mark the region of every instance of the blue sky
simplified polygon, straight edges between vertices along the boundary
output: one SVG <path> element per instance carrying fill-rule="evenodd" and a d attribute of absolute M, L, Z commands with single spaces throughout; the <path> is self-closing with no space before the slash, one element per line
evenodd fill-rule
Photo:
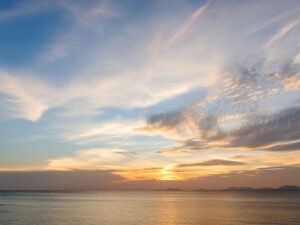
<path fill-rule="evenodd" d="M 91 170 L 109 170 L 127 180 L 185 180 L 240 171 L 254 171 L 274 167 L 286 168 L 299 167 L 299 140 L 300 38 L 300 1 L 185 1 L 177 0 L 133 1 L 92 0 L 86 1 L 54 0 L 50 1 L 21 0 L 17 1 L 1 1 L 0 7 L 0 171 Z"/>

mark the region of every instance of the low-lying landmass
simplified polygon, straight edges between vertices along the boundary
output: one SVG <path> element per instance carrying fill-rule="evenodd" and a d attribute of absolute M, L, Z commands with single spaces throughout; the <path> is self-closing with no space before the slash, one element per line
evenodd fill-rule
<path fill-rule="evenodd" d="M 266 187 L 260 188 L 244 187 L 233 187 L 226 189 L 223 190 L 225 191 L 272 191 L 276 190 L 289 191 L 295 191 L 295 190 L 299 191 L 300 189 L 298 186 L 288 185 L 283 185 L 285 186 L 281 186 L 278 188 L 274 188 Z"/>
<path fill-rule="evenodd" d="M 247 187 L 232 187 L 224 189 L 197 189 L 193 191 L 300 191 L 300 187 L 293 185 L 285 185 L 277 188 L 265 187 L 261 188 Z M 184 189 L 174 188 L 168 188 L 164 190 L 160 189 L 156 189 L 156 191 L 185 191 Z"/>
<path fill-rule="evenodd" d="M 281 186 L 278 188 L 265 187 L 261 188 L 245 187 L 232 187 L 224 189 L 219 190 L 203 189 L 197 189 L 197 191 L 300 191 L 300 187 L 293 185 L 283 185 L 285 186 Z"/>

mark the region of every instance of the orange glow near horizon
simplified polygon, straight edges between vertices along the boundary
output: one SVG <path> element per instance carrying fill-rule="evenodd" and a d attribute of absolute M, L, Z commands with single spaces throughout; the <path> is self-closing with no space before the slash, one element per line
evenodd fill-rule
<path fill-rule="evenodd" d="M 129 180 L 171 180 L 175 181 L 184 180 L 188 178 L 184 176 L 180 176 L 177 172 L 174 171 L 174 165 L 168 165 L 162 168 L 150 168 L 146 169 L 126 170 L 118 170 L 112 173 L 119 175 Z"/>

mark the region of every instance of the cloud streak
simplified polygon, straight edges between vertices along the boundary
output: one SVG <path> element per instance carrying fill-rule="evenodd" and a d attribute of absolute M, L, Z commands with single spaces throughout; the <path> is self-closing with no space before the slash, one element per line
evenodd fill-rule
<path fill-rule="evenodd" d="M 73 169 L 111 169 L 122 168 L 122 165 L 119 166 L 120 162 L 130 157 L 134 157 L 138 156 L 138 153 L 126 150 L 120 149 L 89 149 L 85 150 L 81 150 L 75 153 L 74 157 L 63 157 L 49 160 L 48 169 L 72 170 Z"/>
<path fill-rule="evenodd" d="M 237 161 L 226 160 L 220 159 L 214 159 L 206 161 L 197 163 L 183 164 L 177 165 L 177 167 L 182 168 L 187 167 L 191 167 L 208 166 L 231 166 L 240 165 L 244 165 L 245 163 Z"/>
<path fill-rule="evenodd" d="M 172 44 L 178 39 L 186 33 L 187 31 L 197 19 L 204 11 L 208 6 L 209 6 L 210 2 L 209 0 L 205 5 L 197 9 L 185 23 L 176 31 L 172 37 L 168 40 L 167 45 L 171 45 Z"/>
<path fill-rule="evenodd" d="M 217 119 L 215 119 L 211 122 L 205 118 L 204 120 L 208 125 L 198 122 L 196 128 L 201 131 L 198 132 L 199 136 L 193 139 L 184 140 L 182 145 L 177 147 L 163 151 L 158 151 L 158 153 L 176 153 L 180 154 L 180 152 L 199 151 L 229 149 L 254 150 L 279 151 L 293 151 L 300 150 L 298 142 L 300 133 L 299 126 L 300 119 L 299 116 L 300 114 L 299 107 L 295 108 L 289 108 L 277 113 L 265 116 L 263 115 L 250 116 L 247 123 L 234 129 L 227 131 L 221 129 Z M 207 134 L 212 133 L 212 136 Z"/>

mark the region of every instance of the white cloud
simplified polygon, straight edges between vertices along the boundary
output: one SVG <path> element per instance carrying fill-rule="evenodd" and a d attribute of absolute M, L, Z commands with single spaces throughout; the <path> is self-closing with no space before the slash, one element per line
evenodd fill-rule
<path fill-rule="evenodd" d="M 264 49 L 266 53 L 267 60 L 270 64 L 270 66 L 273 70 L 294 59 L 299 52 L 300 48 L 299 37 L 300 33 L 299 18 L 298 19 L 294 19 L 290 21 L 281 27 L 274 35 L 270 37 L 266 44 L 264 45 Z"/>
<path fill-rule="evenodd" d="M 264 21 L 258 21 L 258 23 L 250 27 L 247 31 L 242 34 L 242 37 L 247 37 L 245 36 L 251 35 L 257 32 L 261 31 L 271 25 L 281 21 L 295 14 L 299 13 L 299 11 L 300 7 L 296 7 L 288 11 L 284 11 L 278 14 L 273 15 L 270 19 L 269 17 Z"/>
<path fill-rule="evenodd" d="M 182 25 L 168 41 L 167 44 L 170 45 L 183 35 L 186 33 L 186 32 L 192 25 L 195 21 L 203 12 L 208 6 L 210 2 L 209 0 L 205 5 L 197 9 L 186 22 Z"/>
<path fill-rule="evenodd" d="M 288 24 L 287 24 L 284 26 L 273 36 L 271 38 L 266 44 L 265 46 L 268 48 L 269 47 L 275 43 L 290 32 L 293 28 L 297 26 L 299 22 L 300 21 L 296 20 L 294 21 L 293 21 Z"/>
<path fill-rule="evenodd" d="M 296 55 L 294 59 L 294 63 L 299 64 L 300 64 L 300 53 Z"/>
<path fill-rule="evenodd" d="M 23 118 L 34 121 L 40 118 L 40 117 L 50 106 L 54 104 L 53 99 L 47 95 L 51 92 L 55 92 L 46 85 L 30 77 L 25 78 L 23 77 L 16 77 L 4 72 L 0 72 L 0 92 L 5 94 L 8 96 L 5 100 L 11 104 L 11 108 L 9 108 L 15 112 L 10 116 L 19 118 Z"/>
<path fill-rule="evenodd" d="M 95 41 L 84 43 L 87 47 L 87 52 L 75 48 L 74 53 L 78 59 L 86 62 L 75 74 L 65 74 L 70 78 L 69 82 L 65 80 L 63 85 L 56 87 L 43 80 L 39 79 L 37 75 L 31 76 L 1 72 L 0 92 L 5 94 L 13 112 L 10 116 L 36 121 L 49 109 L 59 107 L 63 109 L 61 116 L 96 115 L 100 108 L 113 107 L 124 109 L 131 109 L 137 107 L 149 107 L 169 98 L 185 93 L 196 87 L 208 87 L 214 85 L 217 80 L 224 65 L 224 60 L 239 49 L 240 45 L 233 43 L 231 37 L 238 31 L 234 27 L 227 25 L 232 23 L 231 18 L 216 18 L 219 26 L 213 27 L 209 19 L 210 13 L 204 14 L 200 24 L 194 22 L 208 6 L 209 2 L 196 10 L 183 26 L 178 28 L 172 37 L 164 40 L 173 44 L 157 53 L 154 59 L 147 49 L 152 31 L 142 29 L 147 22 L 134 24 L 135 28 L 127 38 L 112 38 L 102 43 L 99 35 L 95 35 Z M 82 41 L 75 38 L 84 35 L 86 26 L 92 25 L 96 28 L 103 22 L 100 18 L 110 18 L 116 16 L 115 12 L 109 2 L 101 2 L 97 6 L 84 8 L 77 3 L 73 4 L 69 1 L 60 1 L 61 6 L 67 10 L 75 19 L 77 28 L 72 27 L 65 32 L 67 38 L 54 44 L 49 52 L 45 53 L 50 61 L 55 60 L 56 57 L 68 57 L 71 61 L 73 56 L 68 54 L 68 45 L 74 46 Z M 276 49 L 271 46 L 297 26 L 296 21 L 290 23 L 273 36 L 266 45 L 266 54 L 270 57 L 288 57 L 286 56 L 278 56 L 277 52 L 285 46 Z M 195 31 L 187 44 L 182 44 L 175 42 L 179 37 L 184 38 L 184 33 L 193 26 Z M 164 34 L 163 29 L 169 27 L 168 20 L 159 29 L 165 36 L 170 37 L 170 30 Z M 241 16 L 238 10 L 231 12 L 236 16 Z M 208 33 L 198 32 L 206 28 L 210 28 Z M 229 53 L 224 51 L 224 45 L 228 45 Z M 135 43 L 130 42 L 130 38 L 135 38 Z M 125 28 L 119 32 L 127 32 Z M 180 18 L 187 17 L 180 14 Z M 246 14 L 244 19 L 250 16 Z M 153 30 L 157 30 L 154 24 Z M 126 57 L 120 56 L 125 53 Z M 42 59 L 41 63 L 46 63 Z"/>
<path fill-rule="evenodd" d="M 89 138 L 102 136 L 111 137 L 109 138 L 118 137 L 125 137 L 129 136 L 134 135 L 133 130 L 133 129 L 137 127 L 145 124 L 145 122 L 136 120 L 133 121 L 121 119 L 117 119 L 112 121 L 100 123 L 96 125 L 95 124 L 79 126 L 80 127 L 74 127 L 71 129 L 76 131 L 72 131 L 68 130 L 66 134 L 62 136 L 64 137 L 64 139 L 71 141 L 76 141 Z"/>
<path fill-rule="evenodd" d="M 63 35 L 58 35 L 54 44 L 41 55 L 46 56 L 38 63 L 53 63 L 53 67 L 60 62 L 56 59 L 61 58 L 63 65 L 65 58 L 73 62 L 73 56 L 84 65 L 71 74 L 67 71 L 60 87 L 39 78 L 39 71 L 34 75 L 0 72 L 0 92 L 5 94 L 5 99 L 9 104 L 13 113 L 9 116 L 35 121 L 39 120 L 48 109 L 59 108 L 59 112 L 51 112 L 62 117 L 91 116 L 100 115 L 102 108 L 109 107 L 120 109 L 146 108 L 165 100 L 187 92 L 198 87 L 212 87 L 220 79 L 225 60 L 230 59 L 232 55 L 241 53 L 250 46 L 258 49 L 264 46 L 267 57 L 274 57 L 273 61 L 279 58 L 290 59 L 292 54 L 295 61 L 299 58 L 291 53 L 284 55 L 277 53 L 286 47 L 287 43 L 295 43 L 298 34 L 287 37 L 289 33 L 296 30 L 298 22 L 294 20 L 286 25 L 270 38 L 268 44 L 257 45 L 260 40 L 243 44 L 243 40 L 239 40 L 241 27 L 246 30 L 244 22 L 252 18 L 252 13 L 257 13 L 255 7 L 251 8 L 249 12 L 242 15 L 244 5 L 240 4 L 233 10 L 229 3 L 222 11 L 219 7 L 224 5 L 215 4 L 213 10 L 207 11 L 203 14 L 210 2 L 197 9 L 178 15 L 180 21 L 188 20 L 181 26 L 169 20 L 154 19 L 154 25 L 147 21 L 143 21 L 127 24 L 124 20 L 124 27 L 115 28 L 117 38 L 112 35 L 106 39 L 102 39 L 102 25 L 107 25 L 106 29 L 110 32 L 109 25 L 104 19 L 114 18 L 118 15 L 108 2 L 101 2 L 98 6 L 85 8 L 76 3 L 69 1 L 59 1 L 62 7 L 75 22 Z M 66 128 L 59 137 L 69 141 L 84 143 L 107 138 L 105 141 L 114 137 L 127 137 L 134 134 L 134 128 L 143 127 L 145 122 L 138 119 L 134 120 L 124 120 L 114 120 L 96 124 L 84 123 L 79 127 L 62 124 Z M 174 130 L 166 130 L 162 135 L 168 138 L 181 139 Z M 165 45 L 153 56 L 147 47 L 151 41 L 155 49 Z M 88 41 L 82 37 L 91 35 L 85 32 L 93 30 L 92 36 L 94 40 Z M 142 134 L 153 135 L 158 134 L 154 128 Z M 278 17 L 266 23 L 263 28 L 278 21 Z M 152 40 L 153 33 L 161 34 L 158 39 Z M 263 27 L 250 26 L 253 32 Z M 232 18 L 241 18 L 241 21 L 233 21 Z M 185 35 L 189 30 L 193 31 L 191 35 Z M 188 131 L 192 130 L 192 125 L 188 124 Z M 225 13 L 229 9 L 232 14 Z M 195 21 L 201 16 L 199 23 Z M 220 12 L 217 18 L 215 12 Z M 288 41 L 281 42 L 286 37 Z M 179 38 L 184 41 L 176 42 Z M 85 48 L 76 48 L 81 45 Z M 283 18 L 288 12 L 279 18 Z M 158 21 L 161 25 L 157 26 Z"/>
<path fill-rule="evenodd" d="M 12 74 L 5 72 L 0 73 L 1 78 L 0 82 L 1 88 L 0 92 L 6 94 L 14 112 L 13 117 L 23 118 L 34 121 L 38 120 L 49 108 L 60 107 L 64 108 L 64 113 L 60 115 L 68 116 L 84 114 L 94 114 L 96 109 L 107 107 L 114 107 L 126 109 L 130 109 L 136 107 L 148 107 L 167 99 L 186 92 L 194 88 L 201 86 L 208 86 L 214 82 L 213 75 L 215 68 L 210 68 L 205 62 L 200 64 L 196 61 L 190 60 L 183 55 L 178 56 L 169 54 L 162 56 L 156 60 L 148 62 L 146 66 L 135 70 L 124 69 L 120 69 L 112 75 L 107 72 L 96 74 L 89 69 L 80 73 L 85 75 L 75 75 L 73 79 L 66 84 L 59 87 L 55 87 L 48 83 L 34 76 Z"/>
<path fill-rule="evenodd" d="M 122 168 L 120 162 L 131 156 L 133 156 L 137 153 L 121 149 L 88 149 L 86 150 L 81 150 L 76 152 L 74 156 L 68 157 L 63 157 L 49 160 L 47 169 L 62 169 L 66 170 L 71 169 L 111 169 Z"/>

